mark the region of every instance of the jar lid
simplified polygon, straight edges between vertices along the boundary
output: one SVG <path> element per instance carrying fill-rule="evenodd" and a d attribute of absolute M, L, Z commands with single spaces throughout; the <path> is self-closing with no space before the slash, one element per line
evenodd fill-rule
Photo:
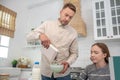
<path fill-rule="evenodd" d="M 33 64 L 39 64 L 39 62 L 37 61 Z"/>

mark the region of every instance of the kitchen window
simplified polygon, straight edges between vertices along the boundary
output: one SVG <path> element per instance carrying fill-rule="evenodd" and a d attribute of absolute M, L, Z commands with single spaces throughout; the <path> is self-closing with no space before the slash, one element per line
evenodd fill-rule
<path fill-rule="evenodd" d="M 8 54 L 9 44 L 10 37 L 13 38 L 14 37 L 15 27 L 16 15 L 18 14 L 16 12 L 0 4 L 0 57 L 3 58 L 7 58 Z"/>
<path fill-rule="evenodd" d="M 7 58 L 8 54 L 9 42 L 10 38 L 6 36 L 0 35 L 0 57 L 3 58 Z"/>

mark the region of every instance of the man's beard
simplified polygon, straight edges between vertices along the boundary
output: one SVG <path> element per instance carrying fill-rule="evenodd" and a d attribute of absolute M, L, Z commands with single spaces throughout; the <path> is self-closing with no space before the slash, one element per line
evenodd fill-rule
<path fill-rule="evenodd" d="M 70 22 L 67 22 L 60 20 L 60 17 L 59 20 L 62 26 L 64 26 L 68 24 Z"/>
<path fill-rule="evenodd" d="M 68 22 L 61 22 L 62 26 L 64 26 L 68 25 Z"/>

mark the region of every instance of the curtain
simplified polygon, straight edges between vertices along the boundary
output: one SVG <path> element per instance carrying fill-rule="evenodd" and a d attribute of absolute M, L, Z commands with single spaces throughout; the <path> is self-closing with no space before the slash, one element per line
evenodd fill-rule
<path fill-rule="evenodd" d="M 0 3 L 0 35 L 4 35 L 12 38 L 14 37 L 15 27 L 15 22 L 17 13 L 9 9 L 4 6 L 3 7 Z"/>

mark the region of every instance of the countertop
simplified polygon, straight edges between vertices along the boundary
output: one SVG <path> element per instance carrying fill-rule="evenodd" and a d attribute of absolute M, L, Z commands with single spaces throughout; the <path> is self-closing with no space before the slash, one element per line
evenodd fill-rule
<path fill-rule="evenodd" d="M 21 71 L 32 71 L 32 68 L 21 68 Z"/>

